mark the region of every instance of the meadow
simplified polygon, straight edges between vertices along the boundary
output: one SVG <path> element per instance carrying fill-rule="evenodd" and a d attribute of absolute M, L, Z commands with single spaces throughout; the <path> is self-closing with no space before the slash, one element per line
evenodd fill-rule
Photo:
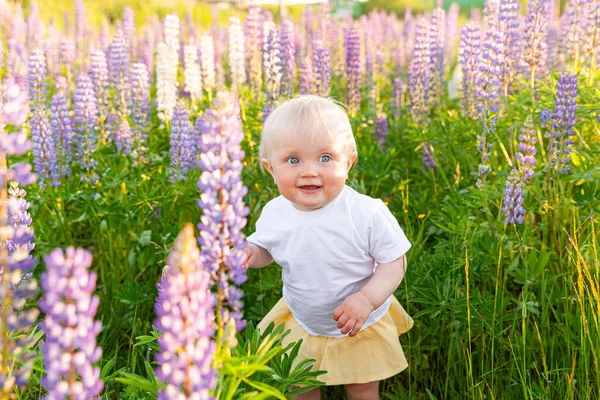
<path fill-rule="evenodd" d="M 296 385 L 319 386 L 311 362 L 293 363 L 295 350 L 281 346 L 282 327 L 260 334 L 253 328 L 282 296 L 281 268 L 275 264 L 256 271 L 239 269 L 244 236 L 252 233 L 263 206 L 279 194 L 270 176 L 259 167 L 258 147 L 263 119 L 281 101 L 302 92 L 331 97 L 346 104 L 358 145 L 358 161 L 349 174 L 348 185 L 387 204 L 412 243 L 406 276 L 395 294 L 416 323 L 400 340 L 410 368 L 381 384 L 382 399 L 600 399 L 600 277 L 598 216 L 600 205 L 600 1 L 572 0 L 558 17 L 551 1 L 487 1 L 485 9 L 461 13 L 457 6 L 401 15 L 373 12 L 356 18 L 335 16 L 327 6 L 305 7 L 283 22 L 269 9 L 217 10 L 218 24 L 202 11 L 136 15 L 132 8 L 116 9 L 107 17 L 78 0 L 63 21 L 45 19 L 52 4 L 22 6 L 0 1 L 0 225 L 0 347 L 0 399 L 207 399 L 291 398 Z M 323 399 L 345 399 L 341 387 L 323 388 Z M 181 302 L 196 304 L 170 314 Z"/>

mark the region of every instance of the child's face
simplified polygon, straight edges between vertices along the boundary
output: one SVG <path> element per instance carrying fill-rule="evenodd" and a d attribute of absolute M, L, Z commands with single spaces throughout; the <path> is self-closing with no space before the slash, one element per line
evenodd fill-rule
<path fill-rule="evenodd" d="M 269 159 L 263 159 L 262 163 L 274 178 L 280 192 L 285 198 L 292 202 L 297 209 L 304 211 L 314 211 L 326 205 L 335 199 L 341 192 L 344 187 L 349 170 L 356 158 L 356 153 L 349 154 L 347 147 L 339 140 L 334 142 L 327 138 L 316 143 L 307 143 L 293 138 L 273 146 Z"/>

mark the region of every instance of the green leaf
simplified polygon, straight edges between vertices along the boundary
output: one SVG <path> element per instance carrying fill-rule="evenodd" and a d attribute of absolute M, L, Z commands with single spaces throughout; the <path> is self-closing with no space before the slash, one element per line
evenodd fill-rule
<path fill-rule="evenodd" d="M 264 383 L 250 380 L 246 379 L 242 379 L 245 383 L 263 392 L 282 400 L 286 400 L 286 397 L 282 394 L 275 388 L 271 386 Z"/>
<path fill-rule="evenodd" d="M 136 388 L 144 390 L 151 393 L 158 393 L 159 387 L 155 384 L 149 380 L 143 377 L 138 375 L 125 372 L 120 373 L 124 377 L 115 378 L 115 380 L 126 385 Z"/>

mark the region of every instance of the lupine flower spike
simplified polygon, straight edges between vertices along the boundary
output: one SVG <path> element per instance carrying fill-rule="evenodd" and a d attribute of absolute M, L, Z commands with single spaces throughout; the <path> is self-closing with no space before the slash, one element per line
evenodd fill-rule
<path fill-rule="evenodd" d="M 217 316 L 218 328 L 222 329 L 230 317 L 234 317 L 238 330 L 245 326 L 243 319 L 241 298 L 243 293 L 236 285 L 240 285 L 247 280 L 246 272 L 243 266 L 243 255 L 241 251 L 245 245 L 242 229 L 246 223 L 246 217 L 249 211 L 242 199 L 248 191 L 241 179 L 243 153 L 240 144 L 244 136 L 242 129 L 237 101 L 225 92 L 218 92 L 211 109 L 206 111 L 200 122 L 200 148 L 201 154 L 198 164 L 203 171 L 197 185 L 201 193 L 198 203 L 203 213 L 198 227 L 201 233 L 198 240 L 202 248 L 201 254 L 202 264 L 212 274 L 212 278 L 217 287 Z"/>
<path fill-rule="evenodd" d="M 211 399 L 210 390 L 216 385 L 216 372 L 212 366 L 216 345 L 212 339 L 214 332 L 213 298 L 210 291 L 211 286 L 210 275 L 201 264 L 200 257 L 192 224 L 187 224 L 179 234 L 171 251 L 159 283 L 155 307 L 157 317 L 154 324 L 162 335 L 158 341 L 160 349 L 155 358 L 159 366 L 156 370 L 157 378 L 166 385 L 158 394 L 159 400 L 184 399 Z"/>
<path fill-rule="evenodd" d="M 41 284 L 44 294 L 39 304 L 40 308 L 46 315 L 41 327 L 46 336 L 41 346 L 46 374 L 41 380 L 48 393 L 47 399 L 90 399 L 94 398 L 102 391 L 103 383 L 100 378 L 100 368 L 92 366 L 101 358 L 102 349 L 96 346 L 96 338 L 102 327 L 100 321 L 94 320 L 99 304 L 99 296 L 92 296 L 96 286 L 96 274 L 88 271 L 92 261 L 92 254 L 85 249 L 69 247 L 65 250 L 56 249 L 44 258 L 47 269 L 42 275 Z"/>
<path fill-rule="evenodd" d="M 533 168 L 535 168 L 537 164 L 536 159 L 537 148 L 536 147 L 537 140 L 535 127 L 533 123 L 532 115 L 529 115 L 526 119 L 519 135 L 518 136 L 518 152 L 516 156 L 519 163 L 520 171 L 523 177 L 523 181 L 532 180 L 535 174 Z"/>
<path fill-rule="evenodd" d="M 36 323 L 39 311 L 35 308 L 24 309 L 27 300 L 37 293 L 37 281 L 29 276 L 35 264 L 29 253 L 33 249 L 32 239 L 31 220 L 27 211 L 29 204 L 23 198 L 26 192 L 17 185 L 26 186 L 34 182 L 37 177 L 31 173 L 31 167 L 27 164 L 14 164 L 8 168 L 6 160 L 6 155 L 23 155 L 32 147 L 25 132 L 6 133 L 4 129 L 8 124 L 17 126 L 24 122 L 27 114 L 25 101 L 26 97 L 17 84 L 11 83 L 4 87 L 5 100 L 0 111 L 0 305 L 0 347 L 2 354 L 0 361 L 0 398 L 13 398 L 14 387 L 26 389 L 36 354 L 31 352 L 32 338 L 28 333 Z M 7 191 L 7 182 L 12 179 L 11 186 Z"/>
<path fill-rule="evenodd" d="M 513 169 L 510 174 L 506 182 L 506 186 L 504 192 L 503 212 L 505 216 L 505 223 L 510 224 L 516 224 L 514 223 L 522 224 L 524 221 L 524 216 L 525 210 L 523 206 L 524 199 L 523 194 L 523 188 L 521 175 L 517 169 Z"/>
<path fill-rule="evenodd" d="M 577 76 L 570 74 L 560 76 L 558 82 L 555 104 L 555 109 L 553 115 L 553 122 L 550 147 L 551 165 L 558 170 L 559 173 L 568 174 L 571 172 L 570 161 L 571 163 L 571 148 L 572 150 L 575 123 L 576 117 L 575 113 L 577 104 Z"/>

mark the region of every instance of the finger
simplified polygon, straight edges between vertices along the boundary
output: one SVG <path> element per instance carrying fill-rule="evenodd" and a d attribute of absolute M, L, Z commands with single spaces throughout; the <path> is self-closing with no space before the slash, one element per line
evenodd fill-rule
<path fill-rule="evenodd" d="M 345 326 L 349 319 L 349 317 L 347 313 L 339 317 L 337 325 L 337 327 L 341 329 L 341 328 Z"/>
<path fill-rule="evenodd" d="M 337 321 L 339 318 L 343 313 L 343 308 L 342 310 L 341 306 L 339 306 L 334 309 L 333 319 Z"/>
<path fill-rule="evenodd" d="M 359 333 L 361 329 L 365 322 L 357 321 L 352 330 L 349 334 L 349 336 L 353 337 L 355 336 Z"/>
<path fill-rule="evenodd" d="M 344 334 L 346 334 L 350 332 L 354 326 L 355 324 L 355 320 L 351 319 L 344 325 L 345 326 L 341 329 L 341 333 Z"/>

